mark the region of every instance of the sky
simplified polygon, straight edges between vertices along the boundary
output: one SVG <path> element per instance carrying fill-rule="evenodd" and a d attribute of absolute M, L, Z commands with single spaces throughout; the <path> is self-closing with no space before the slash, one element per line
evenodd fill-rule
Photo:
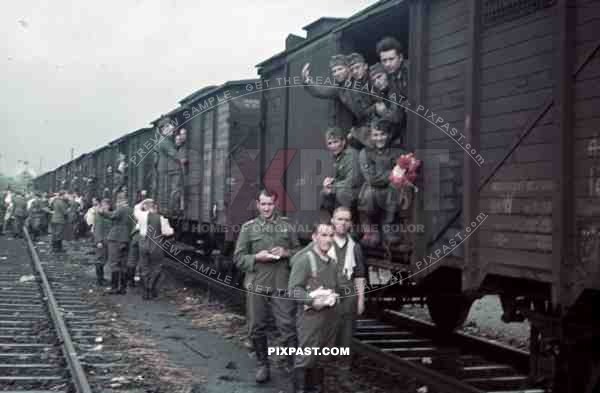
<path fill-rule="evenodd" d="M 126 133 L 148 126 L 149 122 L 178 106 L 178 100 L 207 85 L 220 84 L 228 80 L 252 78 L 257 76 L 255 65 L 284 49 L 285 39 L 289 33 L 306 36 L 302 28 L 322 16 L 347 17 L 373 4 L 377 0 L 265 0 L 261 1 L 205 0 L 107 0 L 100 1 L 21 0 L 4 4 L 0 19 L 0 128 L 3 142 L 0 146 L 0 173 L 12 175 L 24 168 L 23 160 L 37 173 L 49 171 L 70 160 L 72 148 L 75 156 L 92 151 Z"/>

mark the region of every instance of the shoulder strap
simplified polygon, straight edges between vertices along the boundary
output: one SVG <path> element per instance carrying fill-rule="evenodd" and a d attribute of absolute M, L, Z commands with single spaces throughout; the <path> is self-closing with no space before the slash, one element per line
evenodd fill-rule
<path fill-rule="evenodd" d="M 310 264 L 312 278 L 317 277 L 317 268 L 316 259 L 314 253 L 310 251 L 308 251 L 309 260 Z"/>

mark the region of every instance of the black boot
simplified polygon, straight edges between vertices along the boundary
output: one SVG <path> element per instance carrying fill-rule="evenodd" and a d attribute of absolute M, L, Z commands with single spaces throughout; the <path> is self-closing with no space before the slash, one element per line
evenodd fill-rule
<path fill-rule="evenodd" d="M 120 273 L 112 271 L 114 272 L 111 272 L 111 290 L 108 292 L 111 294 L 117 294 L 119 290 L 119 274 Z"/>
<path fill-rule="evenodd" d="M 97 264 L 96 267 L 96 271 L 97 285 L 100 286 L 104 286 L 106 283 L 104 279 L 104 266 L 100 264 Z"/>
<path fill-rule="evenodd" d="M 253 343 L 256 355 L 257 361 L 257 365 L 256 376 L 255 378 L 257 383 L 262 383 L 267 382 L 270 378 L 270 368 L 268 360 L 267 344 L 267 340 L 266 336 L 262 337 L 253 339 Z"/>
<path fill-rule="evenodd" d="M 306 383 L 305 379 L 306 373 L 306 369 L 304 368 L 295 368 L 294 371 L 294 393 L 308 393 L 306 389 Z"/>
<path fill-rule="evenodd" d="M 119 280 L 118 278 L 119 285 L 118 294 L 126 294 L 127 292 L 127 277 L 125 272 L 119 272 Z"/>

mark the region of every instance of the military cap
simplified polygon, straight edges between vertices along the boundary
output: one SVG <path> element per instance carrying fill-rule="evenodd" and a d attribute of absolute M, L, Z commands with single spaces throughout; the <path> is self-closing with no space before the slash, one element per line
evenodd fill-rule
<path fill-rule="evenodd" d="M 337 55 L 333 55 L 330 60 L 329 63 L 329 67 L 332 68 L 339 65 L 348 66 L 346 56 L 339 54 Z"/>
<path fill-rule="evenodd" d="M 325 138 L 328 139 L 332 138 L 339 139 L 344 139 L 346 136 L 346 132 L 344 132 L 344 130 L 339 127 L 329 127 L 325 132 Z"/>
<path fill-rule="evenodd" d="M 380 73 L 385 73 L 385 70 L 382 64 L 378 62 L 370 66 L 369 71 L 370 76 L 372 77 Z"/>
<path fill-rule="evenodd" d="M 354 52 L 356 53 L 351 53 L 351 54 L 347 56 L 347 63 L 350 67 L 351 66 L 358 63 L 366 63 L 365 59 L 361 54 Z"/>

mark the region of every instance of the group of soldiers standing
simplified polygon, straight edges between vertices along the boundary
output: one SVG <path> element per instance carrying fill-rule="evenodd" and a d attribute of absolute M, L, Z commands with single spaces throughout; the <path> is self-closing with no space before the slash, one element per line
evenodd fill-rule
<path fill-rule="evenodd" d="M 238 268 L 245 272 L 244 288 L 248 291 L 247 300 L 247 310 L 249 333 L 257 358 L 256 382 L 267 382 L 271 376 L 268 355 L 267 327 L 269 314 L 273 316 L 285 347 L 292 348 L 331 348 L 336 347 L 351 348 L 355 317 L 363 313 L 365 305 L 364 295 L 366 268 L 361 247 L 350 235 L 352 220 L 351 209 L 341 206 L 336 208 L 330 221 L 322 221 L 313 228 L 312 243 L 301 249 L 294 226 L 276 211 L 273 196 L 264 189 L 257 195 L 256 202 L 259 216 L 243 225 L 234 252 L 234 259 Z M 289 355 L 287 359 L 287 370 L 291 375 L 296 392 L 322 392 L 323 378 L 322 355 L 318 353 L 306 353 Z M 341 357 L 341 371 L 342 378 L 349 376 L 351 356 Z"/>
<path fill-rule="evenodd" d="M 158 297 L 158 283 L 160 279 L 164 254 L 162 243 L 166 237 L 174 236 L 174 231 L 167 219 L 158 213 L 158 204 L 153 200 L 146 197 L 146 191 L 141 191 L 139 201 L 132 209 L 129 205 L 125 193 L 119 192 L 116 197 L 115 209 L 111 211 L 111 200 L 107 198 L 95 202 L 88 214 L 96 248 L 96 274 L 98 286 L 105 286 L 104 267 L 109 262 L 111 273 L 111 294 L 126 294 L 128 285 L 134 288 L 136 272 L 138 265 L 141 273 L 142 297 L 146 300 Z"/>
<path fill-rule="evenodd" d="M 84 202 L 81 196 L 76 193 L 59 192 L 49 197 L 47 193 L 15 191 L 9 189 L 0 196 L 0 215 L 3 219 L 0 223 L 0 233 L 12 234 L 16 238 L 23 237 L 22 228 L 27 227 L 33 240 L 36 241 L 40 235 L 51 233 L 53 251 L 62 253 L 62 242 L 63 238 L 75 239 L 84 235 L 86 230 L 83 220 Z"/>

